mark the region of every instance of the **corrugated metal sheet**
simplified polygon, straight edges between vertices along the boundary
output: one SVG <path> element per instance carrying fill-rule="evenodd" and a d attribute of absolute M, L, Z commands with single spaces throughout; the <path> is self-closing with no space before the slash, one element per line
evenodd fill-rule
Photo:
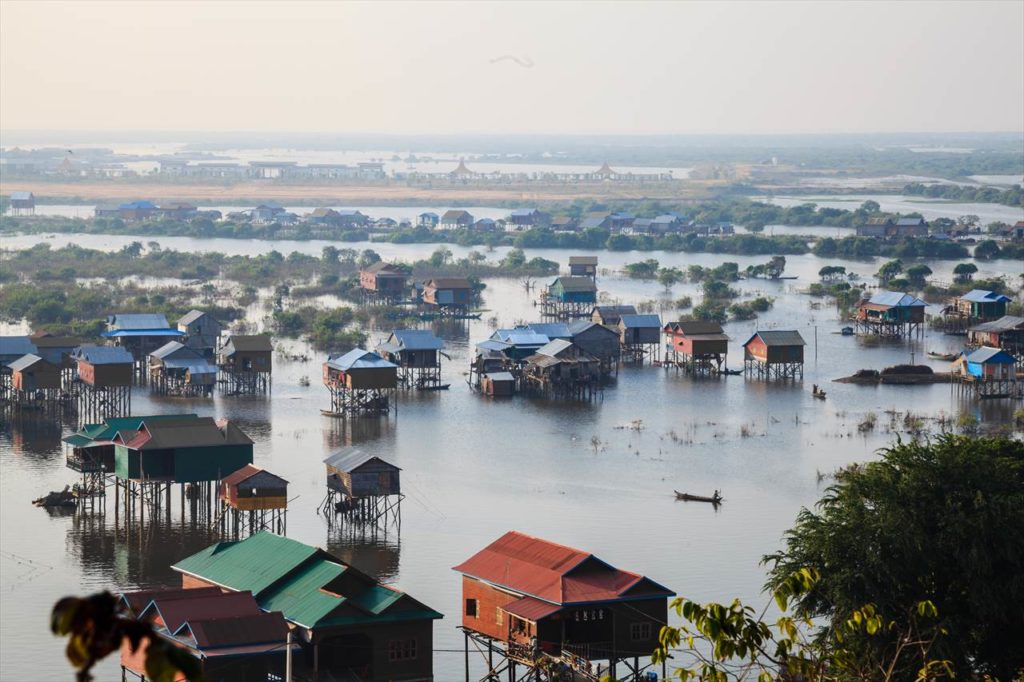
<path fill-rule="evenodd" d="M 167 329 L 170 327 L 165 316 L 162 314 L 141 313 L 143 314 L 119 314 L 111 315 L 108 319 L 108 323 L 112 330 L 148 330 Z"/>
<path fill-rule="evenodd" d="M 153 590 L 145 590 L 121 593 L 120 598 L 121 602 L 135 615 L 139 614 L 157 597 L 165 601 L 173 599 L 189 599 L 203 596 L 220 594 L 221 590 L 216 587 L 203 587 L 201 588 L 164 588 Z"/>
<path fill-rule="evenodd" d="M 674 333 L 681 333 L 687 336 L 724 335 L 723 329 L 720 323 L 712 321 L 678 321 L 680 322 L 668 323 L 665 327 L 665 331 L 670 331 Z"/>
<path fill-rule="evenodd" d="M 108 338 L 139 337 L 177 337 L 184 336 L 184 332 L 173 329 L 123 329 L 119 330 L 109 331 L 101 333 L 101 337 Z"/>
<path fill-rule="evenodd" d="M 764 331 L 756 331 L 744 345 L 745 346 L 754 338 L 759 336 L 767 346 L 805 346 L 806 343 L 798 331 L 794 330 L 768 330 Z"/>
<path fill-rule="evenodd" d="M 235 352 L 271 352 L 273 349 L 270 337 L 265 335 L 232 335 L 225 344 L 223 349 L 225 354 L 229 355 Z"/>
<path fill-rule="evenodd" d="M 661 321 L 659 316 L 655 314 L 637 314 L 635 315 L 625 314 L 621 316 L 621 323 L 627 328 L 661 328 Z"/>
<path fill-rule="evenodd" d="M 547 337 L 549 339 L 556 339 L 558 338 L 567 339 L 571 337 L 571 333 L 567 324 L 560 322 L 554 322 L 550 323 L 532 323 L 526 326 L 528 329 L 539 335 Z"/>
<path fill-rule="evenodd" d="M 114 346 L 83 346 L 75 350 L 75 356 L 92 365 L 121 364 L 131 364 L 133 359 L 130 353 L 122 347 Z"/>
<path fill-rule="evenodd" d="M 965 301 L 979 303 L 1008 302 L 1012 300 L 1007 296 L 990 291 L 984 290 L 971 290 L 959 298 Z"/>
<path fill-rule="evenodd" d="M 186 348 L 182 343 L 175 341 L 170 341 L 151 353 L 150 356 L 160 359 L 164 359 L 173 355 L 178 351 Z M 190 355 L 198 356 L 198 354 L 187 348 L 189 356 Z"/>
<path fill-rule="evenodd" d="M 508 589 L 516 593 L 534 597 L 553 604 L 586 603 L 614 601 L 630 598 L 626 593 L 642 581 L 651 588 L 643 592 L 643 598 L 662 595 L 673 596 L 671 591 L 640 575 L 615 568 L 586 552 L 513 531 L 510 531 L 471 558 L 453 569 L 464 574 Z"/>
<path fill-rule="evenodd" d="M 573 344 L 569 341 L 564 339 L 556 339 L 549 342 L 537 350 L 537 354 L 550 357 L 558 357 L 564 352 L 573 348 Z"/>
<path fill-rule="evenodd" d="M 535 346 L 539 348 L 550 341 L 549 337 L 538 333 L 527 327 L 518 327 L 511 329 L 498 329 L 492 335 L 492 339 L 516 346 L 523 347 Z"/>
<path fill-rule="evenodd" d="M 510 344 L 500 341 L 492 339 L 487 340 L 476 343 L 476 347 L 483 350 L 501 353 L 509 348 Z"/>
<path fill-rule="evenodd" d="M 981 347 L 966 355 L 967 362 L 975 364 L 1014 364 L 1015 360 L 1012 355 L 998 348 L 986 347 Z"/>
<path fill-rule="evenodd" d="M 160 616 L 169 631 L 175 632 L 188 620 L 193 619 L 200 620 L 239 616 L 260 615 L 260 608 L 250 591 L 239 591 L 214 594 L 200 594 L 190 598 L 177 598 L 163 601 L 158 594 L 140 614 L 140 617 L 155 610 Z"/>
<path fill-rule="evenodd" d="M 344 573 L 348 569 L 345 565 L 331 561 L 320 559 L 310 561 L 298 567 L 285 582 L 261 595 L 260 601 L 263 608 L 282 612 L 287 620 L 312 628 L 347 601 L 345 597 L 320 591 L 323 587 Z"/>
<path fill-rule="evenodd" d="M 397 365 L 386 360 L 376 353 L 362 349 L 356 348 L 343 355 L 337 356 L 328 356 L 327 366 L 343 371 L 350 371 L 354 369 L 387 368 L 397 368 Z"/>
<path fill-rule="evenodd" d="M 37 353 L 37 348 L 28 336 L 0 336 L 0 356 L 8 356 L 14 358 L 20 357 L 24 355 Z"/>
<path fill-rule="evenodd" d="M 213 649 L 239 646 L 276 643 L 284 644 L 287 638 L 288 627 L 281 613 L 274 612 L 253 615 L 197 620 L 190 616 L 186 624 L 196 641 L 197 646 L 201 649 Z"/>
<path fill-rule="evenodd" d="M 886 291 L 878 291 L 873 294 L 869 300 L 870 304 L 894 307 L 924 307 L 928 304 L 920 299 L 905 293 Z"/>
<path fill-rule="evenodd" d="M 351 473 L 371 461 L 375 460 L 386 469 L 390 469 L 401 471 L 400 468 L 366 451 L 356 448 L 346 448 L 330 455 L 323 460 L 325 464 L 340 471 Z"/>
<path fill-rule="evenodd" d="M 555 279 L 548 288 L 560 285 L 563 291 L 568 292 L 595 292 L 597 289 L 596 285 L 590 277 L 574 276 L 563 276 Z"/>
<path fill-rule="evenodd" d="M 208 314 L 198 310 L 191 310 L 178 320 L 178 325 L 188 325 L 198 320 Z"/>
<path fill-rule="evenodd" d="M 505 605 L 504 610 L 509 613 L 533 622 L 535 622 L 562 610 L 562 606 L 557 604 L 553 604 L 531 597 L 524 597 Z"/>
<path fill-rule="evenodd" d="M 1010 331 L 1020 329 L 1024 329 L 1024 317 L 1012 316 L 1007 315 L 996 320 L 980 324 L 970 328 L 970 331 L 995 332 Z"/>
<path fill-rule="evenodd" d="M 262 592 L 295 568 L 320 552 L 317 548 L 264 531 L 241 541 L 227 541 L 216 543 L 172 565 L 173 570 L 190 574 L 212 583 L 234 590 L 251 590 L 259 601 Z"/>
<path fill-rule="evenodd" d="M 439 350 L 443 348 L 444 344 L 443 340 L 439 338 L 430 330 L 424 330 L 405 329 L 392 332 L 389 342 L 397 342 L 396 344 L 400 350 Z"/>
<path fill-rule="evenodd" d="M 283 487 L 287 485 L 288 481 L 259 467 L 252 464 L 247 465 L 223 478 L 222 483 L 228 486 L 235 486 L 247 481 L 255 476 L 267 477 L 268 482 L 276 483 Z"/>
<path fill-rule="evenodd" d="M 40 356 L 30 353 L 19 358 L 8 364 L 9 369 L 13 372 L 21 371 L 30 367 L 38 362 L 45 362 Z"/>

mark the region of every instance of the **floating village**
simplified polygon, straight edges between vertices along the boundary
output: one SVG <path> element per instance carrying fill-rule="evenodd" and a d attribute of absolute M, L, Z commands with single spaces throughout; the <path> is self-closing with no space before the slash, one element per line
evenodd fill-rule
<path fill-rule="evenodd" d="M 176 521 L 209 530 L 211 545 L 170 565 L 181 582 L 154 589 L 124 591 L 119 597 L 127 615 L 153 624 L 160 636 L 194 656 L 211 680 L 433 680 L 433 633 L 446 615 L 462 633 L 465 680 L 664 680 L 667 670 L 649 663 L 676 587 L 613 565 L 628 559 L 510 530 L 454 566 L 449 580 L 461 581 L 462 613 L 444 615 L 407 592 L 383 583 L 320 548 L 288 538 L 290 482 L 255 463 L 253 438 L 236 422 L 192 413 L 139 414 L 132 406 L 133 391 L 196 402 L 221 397 L 268 401 L 274 390 L 274 341 L 269 335 L 233 333 L 210 314 L 196 309 L 172 323 L 162 314 L 110 311 L 100 344 L 39 332 L 0 338 L 0 404 L 5 414 L 74 424 L 74 433 L 64 438 L 68 486 L 41 494 L 35 504 L 80 515 L 112 515 L 119 535 L 144 524 Z M 415 282 L 404 267 L 380 261 L 362 268 L 358 276 L 364 306 L 404 306 L 425 324 L 394 329 L 374 347 L 338 348 L 315 361 L 322 367 L 321 415 L 334 421 L 396 420 L 403 401 L 417 392 L 472 391 L 483 401 L 515 400 L 521 396 L 586 405 L 615 390 L 618 375 L 654 366 L 685 380 L 802 383 L 808 341 L 799 330 L 774 326 L 732 339 L 715 320 L 667 320 L 629 304 L 601 303 L 598 256 L 571 256 L 564 274 L 551 278 L 535 297 L 536 321 L 495 328 L 488 338 L 476 339 L 469 365 L 459 371 L 466 385 L 447 383 L 441 366 L 452 359 L 429 322 L 479 320 L 478 295 L 466 277 L 440 277 Z M 838 381 L 867 384 L 950 384 L 950 391 L 978 401 L 1021 399 L 1024 386 L 1024 318 L 1007 315 L 1009 296 L 973 289 L 946 302 L 939 325 L 962 344 L 961 352 L 932 354 L 949 365 L 944 373 L 915 363 L 862 371 Z M 328 527 L 355 534 L 400 534 L 408 479 L 394 463 L 354 445 L 322 452 L 317 512 Z M 926 302 L 908 293 L 879 289 L 865 294 L 836 333 L 903 343 L 924 333 Z M 121 651 L 122 679 L 146 679 L 144 651 Z M 681 501 L 727 505 L 719 490 L 668 489 Z M 809 387 L 814 399 L 829 400 L 825 386 Z M 443 415 L 443 395 L 433 409 Z"/>

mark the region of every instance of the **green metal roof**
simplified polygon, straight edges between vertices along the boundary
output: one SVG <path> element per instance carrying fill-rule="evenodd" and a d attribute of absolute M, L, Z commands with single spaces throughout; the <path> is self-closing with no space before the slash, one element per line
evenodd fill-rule
<path fill-rule="evenodd" d="M 262 592 L 305 561 L 320 551 L 316 548 L 264 531 L 241 541 L 227 541 L 214 544 L 172 566 L 176 570 L 192 574 L 221 586 L 236 590 L 251 590 L 260 602 Z"/>
<path fill-rule="evenodd" d="M 143 421 L 158 421 L 178 419 L 198 418 L 197 414 L 167 414 L 161 415 L 122 417 L 107 418 L 103 423 L 93 423 L 85 424 L 77 433 L 63 439 L 63 442 L 79 447 L 87 445 L 92 441 L 111 441 L 119 430 L 137 430 Z"/>
<path fill-rule="evenodd" d="M 443 618 L 441 614 L 417 602 L 418 608 L 387 613 L 388 609 L 406 595 L 399 591 L 374 583 L 362 587 L 367 577 L 322 550 L 264 531 L 241 541 L 220 542 L 178 562 L 171 568 L 233 590 L 251 590 L 263 610 L 281 611 L 287 620 L 308 628 Z M 359 577 L 352 582 L 354 594 L 343 595 L 325 590 L 336 579 L 351 570 Z M 344 604 L 350 604 L 355 611 L 332 615 Z"/>
<path fill-rule="evenodd" d="M 316 625 L 335 609 L 347 600 L 342 597 L 324 592 L 320 589 L 347 570 L 344 565 L 321 559 L 309 563 L 301 567 L 282 585 L 260 596 L 261 607 L 267 610 L 281 611 L 288 620 L 310 628 Z"/>

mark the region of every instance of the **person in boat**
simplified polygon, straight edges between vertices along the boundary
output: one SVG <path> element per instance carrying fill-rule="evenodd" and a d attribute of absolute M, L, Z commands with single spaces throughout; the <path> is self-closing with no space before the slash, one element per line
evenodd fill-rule
<path fill-rule="evenodd" d="M 717 489 L 716 489 L 713 494 L 713 495 L 712 499 L 716 502 L 720 501 L 722 499 L 720 493 L 721 492 Z"/>

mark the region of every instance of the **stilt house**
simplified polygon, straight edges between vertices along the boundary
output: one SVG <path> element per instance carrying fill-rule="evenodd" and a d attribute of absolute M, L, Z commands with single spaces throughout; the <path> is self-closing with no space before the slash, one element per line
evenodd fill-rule
<path fill-rule="evenodd" d="M 692 371 L 702 369 L 709 369 L 713 363 L 717 369 L 721 369 L 727 358 L 729 337 L 725 334 L 720 323 L 712 321 L 680 321 L 666 324 L 663 329 L 665 336 L 669 362 Z"/>
<path fill-rule="evenodd" d="M 610 327 L 617 327 L 623 315 L 637 315 L 636 307 L 632 305 L 600 305 L 594 307 L 591 312 L 591 321 Z"/>
<path fill-rule="evenodd" d="M 108 316 L 108 330 L 100 334 L 105 338 L 112 339 L 115 345 L 125 348 L 132 356 L 136 363 L 144 362 L 147 356 L 168 341 L 184 336 L 184 332 L 170 327 L 165 316 L 161 314 L 122 314 Z"/>
<path fill-rule="evenodd" d="M 12 362 L 8 367 L 11 373 L 12 387 L 18 391 L 29 392 L 53 390 L 59 390 L 61 386 L 60 369 L 56 366 L 35 354 L 27 354 Z"/>
<path fill-rule="evenodd" d="M 206 359 L 200 350 L 191 348 L 177 341 L 171 341 L 149 355 L 150 384 L 155 391 L 165 394 L 199 396 L 212 394 L 216 382 L 217 368 Z"/>
<path fill-rule="evenodd" d="M 877 291 L 869 298 L 861 300 L 857 305 L 855 321 L 859 330 L 884 336 L 908 336 L 921 329 L 925 316 L 926 302 L 909 294 L 889 291 Z"/>
<path fill-rule="evenodd" d="M 407 285 L 408 276 L 402 268 L 382 261 L 378 261 L 360 270 L 360 286 L 363 291 L 376 296 L 391 299 L 398 299 L 402 297 Z"/>
<path fill-rule="evenodd" d="M 621 344 L 620 335 L 616 330 L 588 320 L 580 320 L 569 325 L 572 344 L 599 360 L 603 371 L 607 373 L 616 366 L 621 356 Z"/>
<path fill-rule="evenodd" d="M 1024 317 L 1010 316 L 1004 316 L 998 319 L 971 327 L 968 331 L 968 343 L 973 346 L 986 346 L 1000 348 L 1016 355 L 1024 354 Z"/>
<path fill-rule="evenodd" d="M 381 584 L 323 550 L 263 531 L 239 541 L 218 542 L 178 562 L 171 568 L 181 574 L 183 588 L 216 587 L 233 592 L 251 592 L 262 611 L 280 611 L 304 650 L 300 660 L 308 677 L 327 673 L 365 680 L 433 680 L 433 621 L 444 616 L 404 593 Z"/>
<path fill-rule="evenodd" d="M 570 276 L 575 277 L 584 277 L 596 280 L 597 269 L 598 265 L 598 256 L 570 256 L 569 261 L 569 266 Z"/>
<path fill-rule="evenodd" d="M 200 353 L 205 357 L 212 358 L 217 348 L 220 335 L 222 331 L 222 325 L 209 314 L 198 310 L 192 310 L 177 321 L 177 329 L 184 334 L 183 342 L 187 347 Z"/>
<path fill-rule="evenodd" d="M 462 576 L 462 624 L 469 635 L 501 646 L 510 658 L 531 661 L 543 653 L 559 658 L 567 654 L 589 662 L 608 661 L 613 676 L 616 664 L 635 657 L 648 657 L 657 645 L 661 627 L 667 623 L 668 599 L 675 595 L 671 590 L 642 575 L 616 568 L 590 553 L 511 530 L 455 568 Z"/>
<path fill-rule="evenodd" d="M 453 309 L 457 310 L 464 309 L 471 305 L 473 298 L 473 288 L 468 279 L 460 277 L 449 277 L 445 278 L 434 278 L 424 283 L 422 298 L 424 304 L 444 309 Z"/>

